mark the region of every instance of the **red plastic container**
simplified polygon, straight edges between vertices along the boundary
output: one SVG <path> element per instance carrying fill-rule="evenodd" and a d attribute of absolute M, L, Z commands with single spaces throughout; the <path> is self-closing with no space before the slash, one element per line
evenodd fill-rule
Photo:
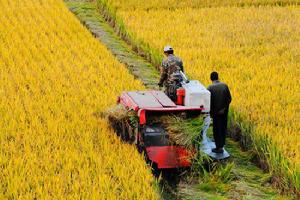
<path fill-rule="evenodd" d="M 185 89 L 184 88 L 180 88 L 176 90 L 177 94 L 177 100 L 176 104 L 179 105 L 184 105 L 184 104 Z"/>

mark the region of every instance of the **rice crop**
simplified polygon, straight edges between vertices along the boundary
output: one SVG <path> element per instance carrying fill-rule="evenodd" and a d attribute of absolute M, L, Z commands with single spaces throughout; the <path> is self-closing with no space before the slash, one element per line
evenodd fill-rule
<path fill-rule="evenodd" d="M 104 1 L 98 0 L 99 4 L 107 18 L 115 22 L 115 27 L 122 37 L 129 41 L 139 53 L 143 55 L 154 64 L 158 66 L 162 58 L 162 48 L 168 44 L 173 45 L 176 55 L 182 57 L 186 71 L 191 79 L 198 79 L 208 85 L 210 72 L 215 70 L 219 72 L 221 80 L 228 84 L 232 92 L 233 96 L 231 120 L 238 124 L 242 130 L 250 136 L 253 142 L 253 147 L 260 156 L 267 161 L 270 170 L 276 177 L 280 177 L 280 186 L 288 189 L 292 188 L 299 189 L 300 183 L 299 171 L 300 167 L 300 111 L 300 80 L 300 41 L 300 9 L 297 5 L 298 1 L 293 4 L 273 4 L 279 1 L 271 1 L 265 6 L 238 6 L 229 3 L 226 7 L 221 3 L 216 6 L 210 6 L 214 1 L 167 1 L 150 1 L 153 3 L 144 3 L 138 0 L 131 0 L 127 1 L 115 0 Z M 251 2 L 249 1 L 221 1 L 224 2 Z M 260 0 L 252 2 L 268 2 Z"/>
<path fill-rule="evenodd" d="M 94 114 L 102 111 L 115 104 L 118 95 L 124 90 L 131 90 L 144 89 L 143 85 L 130 74 L 124 65 L 120 64 L 102 44 L 92 36 L 68 10 L 61 0 L 0 0 L 0 113 L 0 199 L 159 199 L 150 170 L 146 165 L 142 156 L 136 151 L 135 147 L 121 142 L 108 125 L 105 119 Z"/>

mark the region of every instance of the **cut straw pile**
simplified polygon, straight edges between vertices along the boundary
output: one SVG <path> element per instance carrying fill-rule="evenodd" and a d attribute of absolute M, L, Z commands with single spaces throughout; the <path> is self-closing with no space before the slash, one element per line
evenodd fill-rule
<path fill-rule="evenodd" d="M 193 148 L 193 143 L 198 137 L 202 128 L 203 121 L 200 117 L 188 119 L 185 119 L 185 117 L 179 115 L 175 115 L 171 114 L 172 115 L 167 115 L 148 117 L 147 120 L 147 124 L 161 124 L 168 133 L 170 139 L 172 143 L 179 145 L 185 146 L 189 148 Z M 136 126 L 138 121 L 138 117 L 134 111 L 129 111 L 122 106 L 118 105 L 109 109 L 103 114 L 107 117 L 112 127 L 116 129 L 116 124 L 126 121 L 130 123 L 132 126 Z M 115 130 L 118 132 L 119 130 Z"/>
<path fill-rule="evenodd" d="M 168 133 L 171 141 L 175 144 L 184 146 L 188 148 L 192 148 L 195 141 L 199 136 L 202 128 L 203 121 L 200 117 L 188 119 L 186 119 L 183 117 L 175 115 L 162 115 L 164 116 L 159 116 L 150 120 L 153 123 L 158 123 L 162 124 L 162 125 Z"/>

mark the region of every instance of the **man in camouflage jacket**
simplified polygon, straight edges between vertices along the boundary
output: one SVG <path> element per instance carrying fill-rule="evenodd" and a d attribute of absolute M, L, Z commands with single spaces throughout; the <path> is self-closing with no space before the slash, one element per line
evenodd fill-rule
<path fill-rule="evenodd" d="M 160 75 L 160 80 L 158 84 L 161 88 L 164 84 L 165 88 L 165 93 L 173 100 L 174 100 L 173 96 L 174 92 L 176 93 L 175 89 L 173 86 L 174 81 L 172 75 L 181 71 L 183 72 L 183 64 L 182 60 L 178 57 L 174 55 L 174 52 L 172 47 L 170 46 L 166 46 L 164 49 L 164 53 L 166 57 L 162 62 L 161 66 Z"/>

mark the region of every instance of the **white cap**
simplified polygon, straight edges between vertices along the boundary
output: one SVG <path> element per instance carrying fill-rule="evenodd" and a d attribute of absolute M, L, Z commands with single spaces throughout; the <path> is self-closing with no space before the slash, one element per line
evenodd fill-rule
<path fill-rule="evenodd" d="M 169 45 L 168 45 L 164 47 L 164 52 L 172 51 L 174 49 Z"/>

